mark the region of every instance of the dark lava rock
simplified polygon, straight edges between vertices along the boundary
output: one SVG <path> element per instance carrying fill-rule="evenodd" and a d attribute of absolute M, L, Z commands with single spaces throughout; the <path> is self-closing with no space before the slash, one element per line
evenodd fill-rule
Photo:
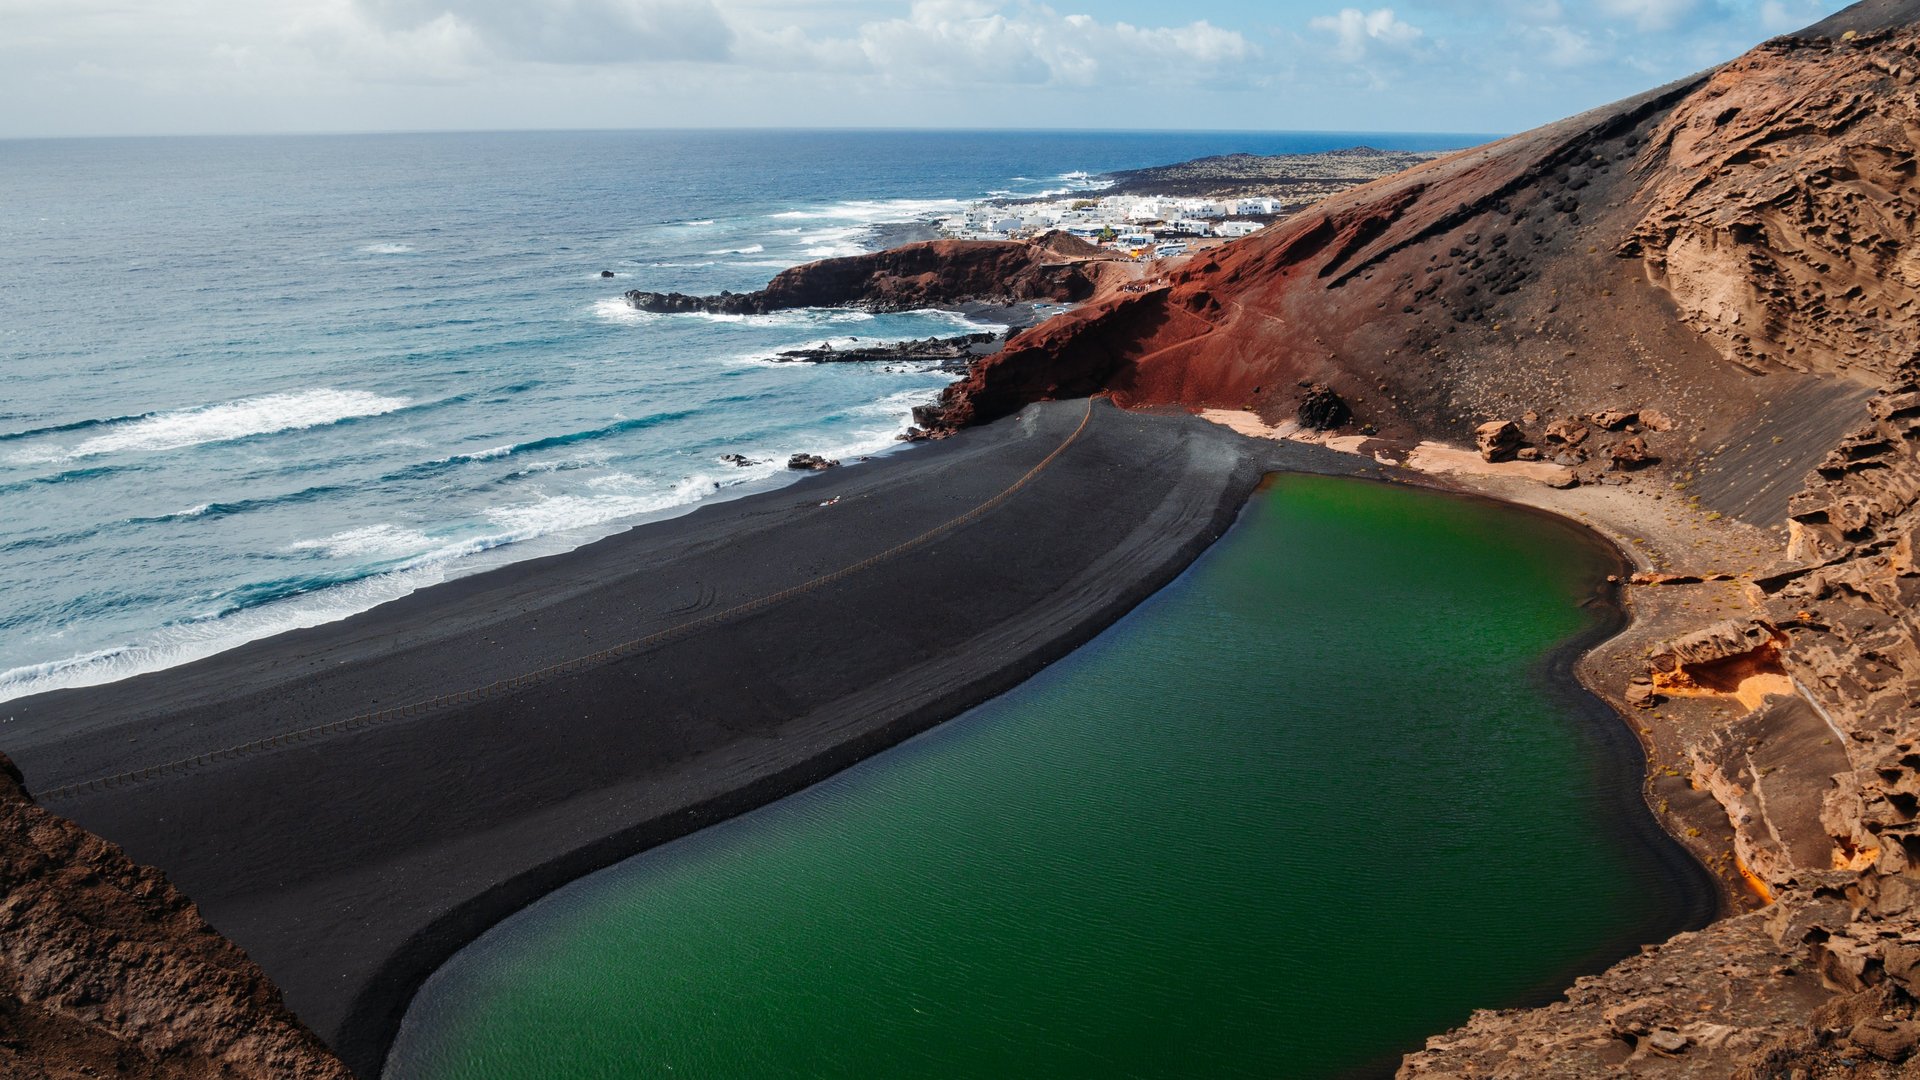
<path fill-rule="evenodd" d="M 610 279 L 616 276 L 612 270 L 602 270 L 599 276 L 604 279 Z"/>
<path fill-rule="evenodd" d="M 762 460 L 750 459 L 741 454 L 731 453 L 722 455 L 720 460 L 738 467 L 748 467 L 764 463 Z"/>
<path fill-rule="evenodd" d="M 1316 430 L 1331 430 L 1342 426 L 1352 419 L 1351 409 L 1335 391 L 1323 384 L 1312 384 L 1302 397 L 1297 410 L 1298 421 L 1305 427 Z"/>
<path fill-rule="evenodd" d="M 944 371 L 964 371 L 974 359 L 997 350 L 1002 336 L 994 333 L 978 333 L 948 338 L 936 338 L 864 347 L 836 349 L 828 344 L 780 352 L 772 358 L 780 362 L 835 363 L 906 362 L 922 365 L 933 365 Z"/>
<path fill-rule="evenodd" d="M 807 453 L 798 453 L 791 456 L 786 467 L 793 470 L 814 471 L 823 471 L 840 465 L 838 461 Z"/>
<path fill-rule="evenodd" d="M 1636 435 L 1625 440 L 1609 449 L 1608 455 L 1614 469 L 1626 471 L 1634 470 L 1656 462 L 1660 459 L 1651 453 L 1644 439 Z"/>

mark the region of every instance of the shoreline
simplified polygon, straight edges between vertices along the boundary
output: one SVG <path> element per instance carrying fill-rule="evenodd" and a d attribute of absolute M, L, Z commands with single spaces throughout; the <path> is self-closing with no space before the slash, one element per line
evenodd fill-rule
<path fill-rule="evenodd" d="M 1593 740 L 1595 785 L 1609 795 L 1608 817 L 1672 885 L 1677 901 L 1661 939 L 1623 948 L 1617 942 L 1599 945 L 1567 974 L 1543 977 L 1532 992 L 1489 1009 L 1521 1011 L 1540 1009 L 1561 1000 L 1576 980 L 1593 977 L 1680 934 L 1702 931 L 1738 913 L 1723 883 L 1686 839 L 1663 826 L 1646 794 L 1654 760 L 1626 714 L 1594 684 L 1586 669 L 1594 656 L 1620 640 L 1637 623 L 1628 592 L 1629 572 L 1635 564 L 1630 552 L 1594 525 L 1548 507 L 1451 481 L 1451 476 L 1400 467 L 1373 482 L 1409 485 L 1535 517 L 1605 555 L 1616 571 L 1587 602 L 1603 615 L 1592 626 L 1560 643 L 1541 657 L 1532 674 L 1566 711 L 1569 723 L 1579 724 Z M 1402 1061 L 1423 1049 L 1412 1045 L 1406 1051 L 1342 1075 L 1340 1080 L 1370 1080 L 1395 1076 Z M 1263 436 L 1237 432 L 1251 442 Z"/>
<path fill-rule="evenodd" d="M 1180 574 L 1236 520 L 1254 489 L 1274 471 L 1382 476 L 1378 465 L 1316 447 L 1243 438 L 1178 413 L 1128 413 L 1091 400 L 1042 406 L 925 451 L 815 478 L 810 491 L 835 502 L 909 484 L 930 508 L 938 530 L 969 506 L 926 484 L 961 462 L 1041 441 L 999 471 L 1007 477 L 1038 454 L 1090 450 L 1065 430 L 1084 415 L 1090 430 L 1119 428 L 1074 494 L 1105 510 L 1120 489 L 1166 479 L 1140 444 L 1155 441 L 1214 456 L 1203 493 L 1175 478 L 1180 529 L 1169 535 L 1164 505 L 1140 518 L 1138 558 L 1094 551 L 1067 611 L 999 613 L 942 657 L 902 659 L 909 687 L 827 703 L 825 723 L 788 716 L 772 744 L 762 736 L 725 738 L 670 752 L 642 780 L 603 775 L 599 792 L 568 791 L 546 807 L 494 806 L 479 819 L 445 822 L 438 852 L 393 851 L 368 838 L 319 842 L 301 832 L 418 813 L 419 799 L 475 797 L 470 776 L 448 785 L 444 756 L 462 756 L 447 739 L 474 739 L 476 726 L 503 733 L 501 714 L 542 706 L 510 688 L 488 700 L 437 715 L 385 717 L 365 710 L 309 725 L 242 723 L 254 739 L 233 740 L 210 708 L 238 693 L 229 683 L 264 680 L 276 693 L 318 684 L 324 675 L 283 670 L 311 644 L 334 658 L 340 637 L 358 637 L 365 647 L 446 653 L 454 643 L 407 641 L 407 621 L 437 611 L 459 615 L 489 601 L 506 578 L 528 575 L 525 594 L 562 575 L 577 589 L 595 590 L 593 562 L 622 563 L 614 554 L 669 532 L 698 543 L 734 524 L 828 505 L 793 505 L 791 485 L 629 531 L 569 552 L 450 582 L 340 623 L 287 635 L 126 683 L 47 695 L 59 709 L 39 717 L 40 738 L 17 755 L 51 805 L 172 873 L 218 928 L 238 940 L 287 991 L 290 1003 L 364 1076 L 375 1073 L 418 986 L 455 952 L 507 916 L 563 884 L 651 847 L 787 795 L 1005 691 L 1094 636 Z M 141 759 L 137 764 L 175 763 L 97 791 L 85 763 L 126 755 L 120 741 L 127 726 L 164 718 L 151 715 L 89 733 L 62 731 L 59 714 L 71 710 L 97 712 L 114 697 L 145 702 L 158 696 L 162 714 L 197 710 L 199 754 Z M 467 758 L 490 788 L 575 770 L 607 771 L 580 756 L 602 757 L 602 744 L 583 744 L 540 767 Z M 1604 703 L 1582 682 L 1566 682 L 1568 707 L 1604 719 L 1597 729 L 1636 760 L 1605 752 L 1599 766 L 1624 774 L 1645 762 Z M 1682 859 L 1698 881 L 1705 872 L 1673 846 L 1628 784 L 1621 783 L 1623 826 L 1647 841 L 1655 858 Z M 1615 604 L 1612 618 L 1550 654 L 1541 677 L 1556 683 L 1627 618 Z M 1030 530 L 1009 525 L 979 532 L 979 541 L 1009 559 L 1034 543 Z M 738 679 L 739 671 L 703 652 L 678 696 L 716 693 L 701 672 Z M 702 592 L 683 614 L 725 628 L 732 607 Z M 384 777 L 420 784 L 423 790 L 391 801 L 353 792 Z M 918 589 L 953 580 L 935 561 L 938 539 L 919 548 Z M 485 876 L 454 871 L 476 846 L 513 849 L 515 859 L 492 858 Z M 1705 894 L 1676 879 L 1685 907 L 1675 922 L 1682 930 L 1698 923 Z M 588 672 L 548 681 L 540 696 L 564 698 L 563 709 L 580 707 L 565 680 L 591 678 Z M 267 873 L 234 883 L 249 849 L 269 862 Z M 261 812 L 287 800 L 287 784 L 307 792 L 298 814 Z M 1578 522 L 1553 513 L 1556 524 L 1587 542 L 1604 543 Z M 396 906 L 407 912 L 383 935 L 365 926 Z M 357 751 L 391 759 L 376 766 L 337 768 Z M 266 881 L 277 874 L 310 878 L 276 895 Z M 1058 490 L 1029 510 L 1057 520 Z M 169 819 L 208 835 L 182 846 Z M 333 864 L 316 878 L 301 859 L 315 854 Z M 540 610 L 549 617 L 578 600 L 563 595 Z M 242 819 L 249 813 L 272 820 L 262 827 Z M 584 831 L 571 819 L 582 813 L 593 823 Z M 343 996 L 336 989 L 344 977 L 355 987 Z M 503 737 L 495 750 L 520 749 Z M 1040 473 L 1020 471 L 1037 488 Z M 346 808 L 316 809 L 336 799 Z M 308 747 L 326 741 L 327 755 Z"/>
<path fill-rule="evenodd" d="M 1556 488 L 1558 467 L 1521 462 L 1484 463 L 1476 451 L 1426 441 L 1411 447 L 1384 439 L 1302 431 L 1286 425 L 1250 424 L 1243 414 L 1208 410 L 1199 414 L 1248 438 L 1301 442 L 1372 461 L 1392 462 L 1425 485 L 1470 497 L 1490 499 L 1570 522 L 1595 536 L 1622 560 L 1617 593 L 1623 620 L 1615 632 L 1588 644 L 1569 660 L 1569 673 L 1636 744 L 1640 762 L 1639 797 L 1662 833 L 1687 851 L 1713 878 L 1719 898 L 1713 922 L 1761 908 L 1746 879 L 1725 855 L 1735 840 L 1724 810 L 1709 792 L 1689 786 L 1688 727 L 1713 722 L 1709 714 L 1719 702 L 1707 699 L 1669 701 L 1656 710 L 1636 709 L 1624 698 L 1629 673 L 1645 670 L 1644 652 L 1659 641 L 1698 630 L 1701 621 L 1692 603 L 1746 609 L 1743 574 L 1714 580 L 1713 570 L 1744 557 L 1745 546 L 1772 543 L 1765 531 L 1686 503 L 1655 504 L 1644 491 L 1619 486 Z M 1682 586 L 1648 584 L 1646 575 L 1665 571 L 1700 574 L 1706 579 Z"/>
<path fill-rule="evenodd" d="M 1663 899 L 1649 935 L 1628 932 L 1592 941 L 1582 955 L 1557 971 L 1540 976 L 1514 996 L 1478 1003 L 1474 1008 L 1532 1008 L 1556 1000 L 1573 979 L 1598 972 L 1652 942 L 1705 925 L 1715 915 L 1717 893 L 1709 874 L 1652 821 L 1632 782 L 1645 764 L 1638 747 L 1603 700 L 1573 676 L 1572 667 L 1589 648 L 1617 633 L 1629 617 L 1620 602 L 1622 589 L 1606 577 L 1629 566 L 1626 556 L 1593 529 L 1558 514 L 1503 499 L 1421 483 L 1420 478 L 1397 474 L 1342 478 L 1384 488 L 1412 488 L 1451 501 L 1532 520 L 1545 528 L 1540 538 L 1547 548 L 1575 545 L 1593 554 L 1595 571 L 1583 576 L 1582 588 L 1593 590 L 1576 604 L 1598 616 L 1583 619 L 1581 629 L 1537 654 L 1517 676 L 1538 684 L 1558 723 L 1564 723 L 1580 745 L 1576 763 L 1593 771 L 1579 782 L 1597 789 L 1598 832 L 1609 839 L 1623 838 Z M 1419 1048 L 1431 1032 L 1363 1064 L 1328 1075 L 1354 1078 L 1391 1076 L 1400 1059 Z M 1233 513 L 1233 528 L 1238 528 L 1271 486 L 1304 475 L 1294 469 L 1266 473 Z M 1169 592 L 1180 590 L 1229 537 L 1225 534 L 1143 604 L 1162 602 Z M 977 721 L 968 712 L 937 724 L 914 738 L 949 738 Z M 477 940 L 474 944 L 482 950 L 499 946 Z M 1336 757 L 1324 763 L 1338 772 Z M 607 868 L 610 873 L 627 874 L 627 869 Z M 1099 648 L 1097 639 L 1081 648 Z"/>
<path fill-rule="evenodd" d="M 52 808 L 166 870 L 220 930 L 246 948 L 353 1069 L 372 1077 L 418 983 L 482 930 L 565 881 L 794 790 L 1004 691 L 1090 638 L 1176 576 L 1228 526 L 1261 476 L 1276 469 L 1362 475 L 1378 468 L 1309 447 L 1249 448 L 1199 420 L 1125 413 L 1104 402 L 1049 404 L 957 439 L 633 530 L 567 553 L 449 582 L 345 621 L 273 638 L 148 677 L 17 701 L 8 747 Z M 496 681 L 501 671 L 536 669 L 625 610 L 633 628 L 708 623 L 677 640 L 473 701 L 374 722 L 394 685 L 427 699 L 437 678 L 456 691 Z M 913 540 L 985 505 L 985 516 L 842 581 L 716 622 L 711 618 Z M 86 782 L 128 771 L 140 773 L 102 791 Z M 665 606 L 636 620 L 630 611 L 643 595 Z M 1050 459 L 1085 415 L 1087 434 Z M 991 574 L 991 596 L 966 587 Z M 1031 482 L 997 504 L 1008 482 Z M 842 642 L 850 615 L 863 632 Z"/>

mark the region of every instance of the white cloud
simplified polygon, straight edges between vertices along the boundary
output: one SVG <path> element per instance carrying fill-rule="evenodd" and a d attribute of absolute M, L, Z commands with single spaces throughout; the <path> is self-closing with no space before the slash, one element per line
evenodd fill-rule
<path fill-rule="evenodd" d="M 480 77 L 489 58 L 489 49 L 476 30 L 445 11 L 415 25 L 393 28 L 381 26 L 353 3 L 336 3 L 312 10 L 291 22 L 286 33 L 288 46 L 303 54 L 308 62 L 343 79 L 388 83 L 455 83 Z"/>
<path fill-rule="evenodd" d="M 503 57 L 559 63 L 603 63 L 629 61 L 727 60 L 733 41 L 733 29 L 711 0 L 356 0 L 373 22 L 391 32 L 412 33 L 436 24 L 472 35 Z"/>
<path fill-rule="evenodd" d="M 638 123 L 798 126 L 1324 127 L 1356 129 L 1516 130 L 1628 95 L 1735 55 L 1770 34 L 1797 29 L 1843 6 L 1846 0 L 1290 0 L 1260 5 L 1192 0 L 1125 23 L 1090 0 L 488 0 L 0 0 L 0 101 L 0 136 L 132 132 L 624 126 Z"/>
<path fill-rule="evenodd" d="M 1829 6 L 1817 0 L 1766 0 L 1760 7 L 1760 23 L 1766 31 L 1777 34 L 1795 31 L 1815 23 L 1830 13 Z"/>
<path fill-rule="evenodd" d="M 1603 13 L 1616 18 L 1630 20 L 1641 30 L 1668 30 L 1700 12 L 1703 6 L 1701 0 L 1597 0 L 1596 7 Z"/>
<path fill-rule="evenodd" d="M 1092 86 L 1110 78 L 1157 82 L 1186 70 L 1197 78 L 1218 73 L 1212 70 L 1257 59 L 1259 52 L 1241 33 L 1217 27 L 1203 20 L 1176 27 L 1139 27 L 1123 22 L 1105 23 L 1085 14 L 1062 15 L 1046 5 L 1021 5 L 1009 11 L 1006 5 L 968 0 L 920 0 L 906 17 L 865 23 L 854 38 L 870 69 L 893 78 L 951 84 L 979 83 Z"/>
<path fill-rule="evenodd" d="M 1425 35 L 1423 30 L 1398 18 L 1392 9 L 1384 8 L 1368 12 L 1347 8 L 1333 16 L 1320 16 L 1309 21 L 1310 28 L 1334 35 L 1336 57 L 1349 62 L 1359 62 L 1381 51 L 1405 51 L 1421 42 Z"/>
<path fill-rule="evenodd" d="M 1539 54 L 1548 64 L 1558 68 L 1571 68 L 1589 65 L 1610 57 L 1612 50 L 1599 46 L 1590 33 L 1564 25 L 1548 25 L 1534 29 L 1531 36 L 1541 47 Z"/>

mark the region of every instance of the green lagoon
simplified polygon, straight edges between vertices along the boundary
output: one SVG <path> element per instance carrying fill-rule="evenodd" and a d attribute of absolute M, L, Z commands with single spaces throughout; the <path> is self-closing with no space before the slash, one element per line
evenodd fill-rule
<path fill-rule="evenodd" d="M 502 924 L 439 971 L 418 996 L 388 1062 L 387 1080 L 674 1077 L 680 1078 L 1337 1077 L 1389 1072 L 1397 1056 L 1481 1008 L 1529 1003 L 1704 914 L 1700 874 L 1654 827 L 1638 796 L 1639 752 L 1622 725 L 1565 674 L 1574 645 L 1604 632 L 1613 616 L 1599 599 L 1614 557 L 1573 525 L 1509 507 L 1386 484 L 1289 474 L 1268 483 L 1233 530 L 1181 578 L 1092 642 L 1012 692 L 804 792 L 581 880 Z"/>

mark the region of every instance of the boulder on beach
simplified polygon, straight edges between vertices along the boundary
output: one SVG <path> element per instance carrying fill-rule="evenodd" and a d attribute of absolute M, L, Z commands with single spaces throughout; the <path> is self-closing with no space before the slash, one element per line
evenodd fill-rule
<path fill-rule="evenodd" d="M 1337 393 L 1327 385 L 1315 383 L 1308 386 L 1298 406 L 1297 417 L 1302 426 L 1314 430 L 1330 430 L 1343 426 L 1352 418 L 1351 409 Z"/>
<path fill-rule="evenodd" d="M 1475 431 L 1476 445 L 1483 459 L 1490 463 L 1512 460 L 1525 443 L 1523 431 L 1510 420 L 1497 419 L 1481 424 Z"/>

